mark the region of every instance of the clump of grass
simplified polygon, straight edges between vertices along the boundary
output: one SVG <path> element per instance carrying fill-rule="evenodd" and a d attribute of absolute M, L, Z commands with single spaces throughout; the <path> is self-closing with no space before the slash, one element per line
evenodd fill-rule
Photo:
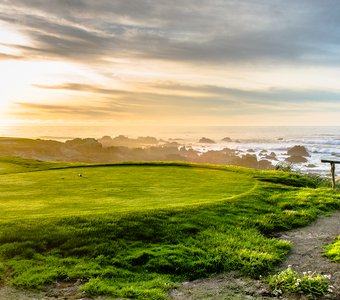
<path fill-rule="evenodd" d="M 163 293 L 177 287 L 167 276 L 155 274 L 148 275 L 142 277 L 144 278 L 138 278 L 138 285 L 135 285 L 135 281 L 133 282 L 126 281 L 124 282 L 119 282 L 114 278 L 93 278 L 88 281 L 82 288 L 81 286 L 81 291 L 87 294 L 92 296 L 103 295 L 109 295 L 115 297 L 119 297 L 133 299 L 147 299 L 162 300 L 167 299 L 166 295 Z"/>
<path fill-rule="evenodd" d="M 293 293 L 297 293 L 304 294 L 308 297 L 314 298 L 316 296 L 323 296 L 332 291 L 332 287 L 329 283 L 330 275 L 325 275 L 317 274 L 311 271 L 305 272 L 301 275 L 296 272 L 289 266 L 288 268 L 275 275 L 268 277 L 268 282 L 273 291 L 272 292 L 275 296 L 279 296 L 286 292 Z"/>
<path fill-rule="evenodd" d="M 300 181 L 298 186 L 311 186 L 318 187 L 322 186 L 329 187 L 330 185 L 330 181 L 327 177 L 319 175 L 320 174 L 311 173 L 305 174 L 307 173 L 302 173 L 300 170 L 294 169 L 294 164 L 287 162 L 278 162 L 275 166 L 275 171 L 280 171 L 286 174 L 285 178 L 293 177 L 291 176 L 299 177 L 303 180 L 301 181 Z"/>
<path fill-rule="evenodd" d="M 4 278 L 5 268 L 4 264 L 0 261 L 0 281 Z"/>
<path fill-rule="evenodd" d="M 282 162 L 278 162 L 275 166 L 275 170 L 279 171 L 288 172 L 292 172 L 294 168 L 293 164 L 288 162 L 286 162 L 280 161 Z"/>
<path fill-rule="evenodd" d="M 336 241 L 333 243 L 325 247 L 325 250 L 324 255 L 326 256 L 332 261 L 340 263 L 340 235 L 339 235 Z"/>

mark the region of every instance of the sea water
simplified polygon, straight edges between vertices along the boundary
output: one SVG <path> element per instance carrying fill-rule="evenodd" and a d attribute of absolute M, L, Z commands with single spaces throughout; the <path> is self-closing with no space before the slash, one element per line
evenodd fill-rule
<path fill-rule="evenodd" d="M 340 160 L 340 127 L 311 127 L 281 126 L 279 127 L 243 126 L 140 126 L 40 126 L 4 126 L 0 127 L 0 136 L 49 139 L 64 141 L 78 137 L 83 138 L 87 137 L 98 138 L 107 135 L 114 137 L 120 135 L 125 135 L 132 138 L 140 136 L 153 136 L 159 139 L 170 140 L 168 139 L 176 140 L 181 143 L 198 151 L 203 152 L 211 150 L 221 150 L 225 148 L 235 149 L 239 151 L 241 155 L 246 153 L 255 154 L 259 159 L 261 150 L 266 150 L 270 153 L 273 152 L 276 154 L 278 161 L 272 161 L 273 165 L 283 162 L 288 157 L 287 150 L 296 145 L 300 145 L 305 146 L 310 154 L 306 163 L 294 164 L 294 168 L 302 172 L 310 172 L 324 175 L 328 173 L 329 168 L 328 164 L 321 163 L 321 159 L 329 159 Z M 211 144 L 198 143 L 203 136 L 216 142 Z M 230 137 L 231 142 L 222 142 L 222 138 Z"/>

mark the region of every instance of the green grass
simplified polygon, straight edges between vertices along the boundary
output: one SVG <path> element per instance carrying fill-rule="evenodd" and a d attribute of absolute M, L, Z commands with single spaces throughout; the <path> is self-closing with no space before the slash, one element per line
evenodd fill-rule
<path fill-rule="evenodd" d="M 61 163 L 59 162 L 44 162 L 36 160 L 26 159 L 25 159 L 18 157 L 0 157 L 0 175 L 7 174 L 19 173 L 37 171 L 42 170 L 46 170 L 54 168 L 60 168 L 70 166 L 72 166 L 72 164 Z"/>
<path fill-rule="evenodd" d="M 325 256 L 326 256 L 332 261 L 340 263 L 340 235 L 339 235 L 336 241 L 333 243 L 325 247 L 325 253 L 324 251 Z"/>
<path fill-rule="evenodd" d="M 113 167 L 112 166 L 79 168 L 70 168 L 29 173 L 8 174 L 2 178 L 0 185 L 3 200 L 0 204 L 1 217 L 3 221 L 15 219 L 37 218 L 114 213 L 121 213 L 152 210 L 166 208 L 199 205 L 206 203 L 212 203 L 234 198 L 254 188 L 255 183 L 247 176 L 233 172 L 223 172 L 213 169 L 172 166 L 165 167 L 159 166 L 118 165 Z"/>
<path fill-rule="evenodd" d="M 284 293 L 289 292 L 299 294 L 305 294 L 314 299 L 318 296 L 323 296 L 329 293 L 330 288 L 331 289 L 328 275 L 323 275 L 311 272 L 304 272 L 303 274 L 299 274 L 290 267 L 268 278 L 268 284 L 272 289 L 275 296 L 280 296 Z"/>
<path fill-rule="evenodd" d="M 23 288 L 41 288 L 56 281 L 70 281 L 82 279 L 86 282 L 81 288 L 85 294 L 142 299 L 166 299 L 168 290 L 180 281 L 206 277 L 219 272 L 236 270 L 246 275 L 256 277 L 272 270 L 285 256 L 290 248 L 289 243 L 270 238 L 275 232 L 305 225 L 322 213 L 340 208 L 339 195 L 328 188 L 317 188 L 316 180 L 291 173 L 276 171 L 261 172 L 243 168 L 179 163 L 150 163 L 84 166 L 78 166 L 7 158 L 0 161 L 3 170 L 0 176 L 0 276 L 4 281 Z"/>

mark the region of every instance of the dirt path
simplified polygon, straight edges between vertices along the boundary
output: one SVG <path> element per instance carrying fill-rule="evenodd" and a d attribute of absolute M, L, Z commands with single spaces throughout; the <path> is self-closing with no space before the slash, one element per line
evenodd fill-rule
<path fill-rule="evenodd" d="M 331 283 L 335 288 L 334 293 L 323 298 L 326 299 L 336 299 L 340 300 L 340 264 L 331 262 L 326 258 L 322 256 L 323 247 L 332 242 L 340 233 L 340 211 L 334 213 L 329 217 L 323 216 L 319 217 L 316 221 L 308 226 L 282 233 L 279 238 L 292 241 L 292 251 L 282 265 L 283 270 L 290 265 L 293 269 L 299 272 L 310 271 L 324 274 L 331 275 Z M 201 300 L 205 299 L 218 300 L 231 300 L 256 299 L 258 300 L 273 299 L 268 293 L 268 287 L 261 282 L 247 278 L 238 277 L 235 273 L 221 275 L 210 279 L 197 280 L 192 282 L 185 282 L 177 289 L 171 292 L 171 300 Z M 281 299 L 305 299 L 302 297 L 290 296 L 286 296 Z"/>
<path fill-rule="evenodd" d="M 335 299 L 340 299 L 340 264 L 331 262 L 326 258 L 322 256 L 323 247 L 331 243 L 340 233 L 340 211 L 336 212 L 330 217 L 321 216 L 317 221 L 306 227 L 286 232 L 279 238 L 286 240 L 292 241 L 292 250 L 288 258 L 284 261 L 283 266 L 285 269 L 290 264 L 295 271 L 302 272 L 310 271 L 325 274 L 330 274 L 332 284 L 335 288 L 334 295 Z"/>

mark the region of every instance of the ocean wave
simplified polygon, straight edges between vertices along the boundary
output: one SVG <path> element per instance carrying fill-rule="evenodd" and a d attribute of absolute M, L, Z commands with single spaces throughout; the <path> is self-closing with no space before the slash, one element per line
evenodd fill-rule
<path fill-rule="evenodd" d="M 315 147 L 307 149 L 312 153 L 318 154 L 316 153 L 325 154 L 329 154 L 340 155 L 340 149 L 338 148 L 332 148 L 319 147 Z"/>
<path fill-rule="evenodd" d="M 340 139 L 334 139 L 328 140 L 330 139 L 324 140 L 315 140 L 299 139 L 297 140 L 289 140 L 289 143 L 293 143 L 305 145 L 327 145 L 340 146 Z"/>

